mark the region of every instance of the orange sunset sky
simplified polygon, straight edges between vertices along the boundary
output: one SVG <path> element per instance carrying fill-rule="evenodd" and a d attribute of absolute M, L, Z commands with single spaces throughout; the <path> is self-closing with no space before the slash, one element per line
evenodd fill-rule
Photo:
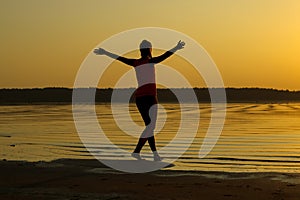
<path fill-rule="evenodd" d="M 77 71 L 88 53 L 101 42 L 113 35 L 126 30 L 134 28 L 151 26 L 167 28 L 182 32 L 193 38 L 206 49 L 215 62 L 219 69 L 226 87 L 260 87 L 295 90 L 300 90 L 300 0 L 294 0 L 167 0 L 163 1 L 159 0 L 148 1 L 142 0 L 85 0 L 0 0 L 0 23 L 1 27 L 0 36 L 1 43 L 0 54 L 0 88 L 66 87 L 73 87 Z M 202 82 L 193 81 L 193 87 L 205 87 Z M 114 84 L 106 81 L 100 87 L 109 87 Z"/>

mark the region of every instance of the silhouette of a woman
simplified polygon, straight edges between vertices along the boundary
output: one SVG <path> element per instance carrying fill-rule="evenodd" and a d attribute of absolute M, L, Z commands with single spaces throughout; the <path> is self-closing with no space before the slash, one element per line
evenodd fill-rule
<path fill-rule="evenodd" d="M 153 153 L 154 161 L 160 161 L 161 159 L 156 149 L 154 134 L 157 112 L 157 96 L 155 76 L 155 64 L 159 63 L 174 54 L 177 50 L 184 49 L 185 43 L 181 41 L 178 42 L 176 46 L 168 51 L 161 55 L 156 57 L 152 57 L 152 45 L 148 40 L 143 40 L 140 44 L 140 48 L 141 58 L 137 59 L 132 59 L 123 57 L 107 51 L 102 48 L 95 49 L 94 52 L 97 55 L 105 55 L 112 58 L 120 61 L 135 68 L 136 76 L 138 83 L 138 87 L 135 93 L 135 97 L 136 105 L 142 117 L 146 127 L 140 137 L 136 147 L 132 155 L 135 159 L 141 160 L 140 152 L 147 140 Z"/>

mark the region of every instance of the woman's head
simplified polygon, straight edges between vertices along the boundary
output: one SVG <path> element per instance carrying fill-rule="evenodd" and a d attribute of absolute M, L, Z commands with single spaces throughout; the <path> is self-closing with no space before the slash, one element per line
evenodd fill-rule
<path fill-rule="evenodd" d="M 149 41 L 145 40 L 144 40 L 140 43 L 140 47 L 141 57 L 152 57 L 152 53 L 151 55 L 152 49 L 152 45 Z"/>

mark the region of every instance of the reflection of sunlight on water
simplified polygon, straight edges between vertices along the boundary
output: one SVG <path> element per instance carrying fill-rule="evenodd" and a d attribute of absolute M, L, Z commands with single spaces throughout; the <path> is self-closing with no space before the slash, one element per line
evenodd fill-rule
<path fill-rule="evenodd" d="M 197 136 L 188 151 L 179 159 L 175 163 L 175 167 L 169 169 L 220 171 L 237 171 L 248 172 L 255 171 L 300 172 L 300 104 L 295 103 L 289 104 L 235 104 L 228 104 L 226 122 L 221 137 L 211 153 L 203 159 L 198 159 L 198 153 L 210 121 L 210 104 L 201 104 L 200 125 Z M 36 161 L 41 160 L 51 160 L 61 158 L 82 158 L 91 159 L 92 157 L 82 144 L 76 132 L 72 116 L 71 105 L 30 105 L 26 106 L 1 106 L 0 119 L 0 158 L 3 159 Z M 96 105 L 98 120 L 110 140 L 124 150 L 130 152 L 134 149 L 137 139 L 131 135 L 126 134 L 118 128 L 111 114 L 110 105 L 106 104 Z M 156 134 L 158 148 L 162 148 L 174 138 L 180 122 L 180 112 L 179 105 L 173 104 L 163 104 L 165 111 L 165 125 L 160 124 L 160 132 Z M 118 154 L 111 149 L 106 144 L 93 140 L 98 133 L 90 132 L 91 141 L 88 145 L 95 154 L 100 154 L 109 158 L 118 158 Z M 129 107 L 131 117 L 137 125 L 142 126 L 142 120 L 134 104 Z M 189 144 L 183 140 L 172 147 L 172 151 L 167 157 L 171 158 L 175 156 L 177 151 Z M 150 151 L 147 145 L 142 152 L 148 157 Z M 195 110 L 187 109 L 184 111 L 192 114 Z M 195 123 L 191 117 L 187 123 Z M 88 121 L 85 126 L 89 127 Z"/>

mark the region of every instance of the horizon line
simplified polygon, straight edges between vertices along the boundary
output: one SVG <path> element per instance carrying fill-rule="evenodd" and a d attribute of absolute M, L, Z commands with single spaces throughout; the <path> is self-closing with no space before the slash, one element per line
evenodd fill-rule
<path fill-rule="evenodd" d="M 156 89 L 257 89 L 270 90 L 279 91 L 296 92 L 300 92 L 300 88 L 299 90 L 281 89 L 274 88 L 260 87 L 254 87 L 256 86 L 250 87 L 232 87 L 228 86 L 230 87 L 184 87 L 178 88 L 180 87 L 163 88 L 159 87 Z M 114 89 L 137 89 L 134 87 L 119 88 L 105 87 L 85 87 L 77 88 L 58 86 L 51 86 L 47 87 L 32 87 L 16 88 L 18 87 L 12 88 L 0 88 L 0 90 L 17 90 L 44 89 L 71 89 L 69 90 L 76 89 L 105 89 L 109 90 Z"/>

